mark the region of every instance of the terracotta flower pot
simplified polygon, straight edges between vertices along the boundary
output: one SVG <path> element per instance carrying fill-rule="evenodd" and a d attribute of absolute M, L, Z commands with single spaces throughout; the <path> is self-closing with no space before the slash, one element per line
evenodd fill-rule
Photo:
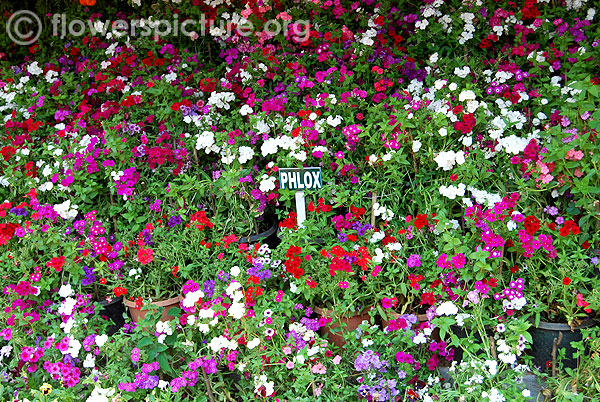
<path fill-rule="evenodd" d="M 162 321 L 169 321 L 175 319 L 175 317 L 168 314 L 169 309 L 173 307 L 178 307 L 182 299 L 181 295 L 177 296 L 167 300 L 159 301 L 152 302 L 151 305 L 157 307 L 150 309 L 138 309 L 135 302 L 127 299 L 124 300 L 125 305 L 128 307 L 133 321 L 137 323 L 145 318 L 148 311 L 157 312 L 159 307 L 164 307 L 162 314 Z"/>
<path fill-rule="evenodd" d="M 339 327 L 341 322 L 345 324 L 344 331 L 350 331 L 354 330 L 365 320 L 370 321 L 370 316 L 367 308 L 360 313 L 349 317 L 336 317 L 338 322 L 333 321 L 328 324 L 322 329 L 323 333 L 331 343 L 335 344 L 337 347 L 342 348 L 345 344 L 343 337 L 339 331 L 331 332 L 335 330 Z M 333 311 L 316 307 L 313 309 L 319 316 L 326 317 L 333 317 Z"/>

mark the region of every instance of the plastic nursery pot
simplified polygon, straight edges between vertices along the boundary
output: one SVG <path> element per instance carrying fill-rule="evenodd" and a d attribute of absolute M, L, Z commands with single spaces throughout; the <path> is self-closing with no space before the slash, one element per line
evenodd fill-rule
<path fill-rule="evenodd" d="M 282 240 L 277 236 L 278 228 L 278 224 L 279 224 L 277 219 L 273 219 L 272 225 L 266 231 L 253 235 L 247 237 L 243 237 L 238 240 L 238 243 L 246 243 L 253 244 L 258 242 L 267 244 L 271 250 L 277 247 Z"/>
<path fill-rule="evenodd" d="M 365 320 L 370 321 L 370 316 L 367 308 L 360 313 L 349 317 L 337 317 L 337 322 L 332 321 L 321 329 L 322 333 L 327 337 L 328 341 L 334 344 L 339 348 L 343 348 L 346 342 L 345 342 L 342 334 L 336 330 L 340 325 L 341 322 L 345 324 L 344 331 L 350 331 L 354 330 Z M 320 317 L 333 317 L 333 311 L 315 306 L 314 310 Z"/>
<path fill-rule="evenodd" d="M 450 332 L 455 335 L 460 339 L 470 339 L 470 342 L 475 343 L 473 342 L 482 343 L 482 339 L 480 334 L 476 331 L 469 336 L 468 336 L 466 331 L 463 327 L 456 325 L 450 325 Z M 454 356 L 453 360 L 458 363 L 462 362 L 464 352 L 461 347 L 457 347 L 453 349 L 455 349 Z M 489 336 L 490 328 L 486 327 L 486 332 Z"/>
<path fill-rule="evenodd" d="M 107 335 L 111 336 L 116 333 L 119 329 L 123 327 L 125 323 L 124 314 L 126 312 L 124 303 L 123 302 L 123 296 L 112 299 L 111 301 L 103 300 L 99 302 L 102 307 L 100 314 L 108 319 L 112 321 L 112 325 L 108 327 L 107 331 Z"/>
<path fill-rule="evenodd" d="M 159 307 L 164 307 L 162 314 L 162 321 L 169 321 L 175 319 L 175 317 L 168 314 L 169 309 L 173 307 L 178 307 L 182 299 L 181 295 L 179 295 L 170 299 L 162 301 L 157 301 L 150 304 L 156 307 L 151 309 L 136 309 L 136 302 L 125 299 L 124 302 L 128 308 L 133 321 L 137 323 L 145 318 L 148 311 L 157 312 Z"/>
<path fill-rule="evenodd" d="M 573 369 L 577 367 L 578 362 L 573 356 L 575 349 L 571 346 L 571 342 L 577 342 L 582 340 L 581 329 L 597 325 L 597 320 L 590 319 L 582 322 L 579 326 L 572 329 L 567 323 L 553 323 L 541 321 L 538 327 L 532 326 L 529 330 L 532 336 L 532 348 L 531 353 L 534 358 L 534 364 L 543 370 L 547 370 L 552 367 L 553 355 L 553 350 L 556 349 L 556 360 L 558 360 L 559 350 L 565 348 L 565 357 L 562 361 L 563 366 Z"/>

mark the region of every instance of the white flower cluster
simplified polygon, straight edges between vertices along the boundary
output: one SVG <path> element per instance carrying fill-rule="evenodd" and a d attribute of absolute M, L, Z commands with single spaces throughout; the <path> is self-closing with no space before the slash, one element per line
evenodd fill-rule
<path fill-rule="evenodd" d="M 465 193 L 466 185 L 462 183 L 459 183 L 458 186 L 450 185 L 451 186 L 446 186 L 442 185 L 439 190 L 440 194 L 450 199 L 456 199 L 457 196 L 462 197 L 466 194 Z"/>
<path fill-rule="evenodd" d="M 241 284 L 236 281 L 232 281 L 229 285 L 226 290 L 226 294 L 232 299 L 232 303 L 228 310 L 228 315 L 233 317 L 238 320 L 244 316 L 246 311 L 243 302 L 239 302 L 244 298 L 243 292 L 239 290 L 241 288 Z"/>
<path fill-rule="evenodd" d="M 208 100 L 207 101 L 207 105 L 214 106 L 219 108 L 223 108 L 229 111 L 230 107 L 230 102 L 235 101 L 235 94 L 232 92 L 212 92 Z"/>
<path fill-rule="evenodd" d="M 434 159 L 438 166 L 439 167 L 446 171 L 451 170 L 455 164 L 462 165 L 465 161 L 465 155 L 464 151 L 455 152 L 451 150 L 452 151 L 443 151 L 438 154 Z"/>
<path fill-rule="evenodd" d="M 253 112 L 253 108 L 246 104 L 244 104 L 240 109 L 239 113 L 243 116 L 254 113 Z"/>
<path fill-rule="evenodd" d="M 328 116 L 326 120 L 327 124 L 333 127 L 336 127 L 340 125 L 343 120 L 343 119 L 341 116 L 337 115 L 335 117 L 333 116 Z"/>
<path fill-rule="evenodd" d="M 383 262 L 383 260 L 389 258 L 389 253 L 385 252 L 385 254 L 382 249 L 378 247 L 374 250 L 375 254 L 375 255 L 372 256 L 372 261 L 377 264 L 379 264 Z M 373 241 L 373 236 L 370 241 L 371 243 L 375 243 L 375 241 Z M 381 238 L 381 240 L 384 236 L 383 233 Z"/>
<path fill-rule="evenodd" d="M 202 290 L 198 289 L 197 291 L 187 293 L 182 302 L 182 305 L 186 308 L 192 308 L 195 304 L 200 298 L 204 297 L 204 293 Z"/>
<path fill-rule="evenodd" d="M 247 146 L 241 146 L 238 148 L 240 155 L 238 159 L 241 165 L 249 161 L 253 158 L 255 154 L 253 149 Z"/>
<path fill-rule="evenodd" d="M 208 345 L 211 350 L 215 353 L 217 353 L 223 349 L 236 350 L 238 346 L 238 344 L 236 341 L 227 339 L 225 336 L 222 335 L 217 337 L 212 338 Z"/>
<path fill-rule="evenodd" d="M 384 221 L 388 221 L 392 219 L 394 216 L 394 212 L 389 209 L 383 206 L 376 202 L 373 206 L 375 216 L 381 216 L 381 217 Z"/>
<path fill-rule="evenodd" d="M 67 200 L 62 203 L 54 205 L 54 209 L 59 216 L 66 220 L 74 220 L 78 213 L 77 208 L 78 210 L 78 205 L 71 205 L 71 200 Z"/>
<path fill-rule="evenodd" d="M 436 315 L 440 316 L 444 315 L 449 316 L 456 315 L 459 311 L 457 306 L 455 305 L 450 301 L 446 301 L 442 303 L 436 308 Z"/>
<path fill-rule="evenodd" d="M 258 394 L 260 393 L 262 388 L 264 387 L 264 394 L 267 398 L 268 397 L 272 396 L 275 392 L 274 387 L 274 382 L 272 381 L 268 381 L 268 380 L 267 376 L 263 374 L 264 375 L 256 376 L 254 378 L 255 389 L 254 392 Z"/>
<path fill-rule="evenodd" d="M 461 13 L 460 18 L 466 23 L 461 34 L 458 39 L 459 44 L 465 44 L 469 40 L 473 38 L 473 32 L 475 32 L 475 27 L 473 23 L 475 16 L 473 13 Z"/>
<path fill-rule="evenodd" d="M 156 332 L 160 333 L 159 338 L 158 336 L 157 341 L 162 344 L 163 344 L 166 337 L 171 335 L 173 334 L 173 330 L 171 324 L 173 322 L 167 321 L 158 321 L 156 324 Z"/>
<path fill-rule="evenodd" d="M 213 152 L 217 153 L 220 151 L 220 147 L 215 144 L 215 140 L 214 133 L 208 131 L 204 131 L 198 135 L 195 147 L 198 150 L 204 150 L 206 154 Z"/>
<path fill-rule="evenodd" d="M 531 138 L 535 136 L 529 136 L 528 138 L 524 138 L 518 137 L 514 135 L 510 135 L 510 136 L 497 139 L 499 143 L 497 147 L 498 150 L 504 150 L 508 154 L 517 155 L 523 152 L 528 144 Z"/>
<path fill-rule="evenodd" d="M 269 176 L 265 174 L 264 173 L 261 177 L 261 181 L 259 186 L 259 190 L 264 193 L 266 193 L 272 191 L 276 188 L 275 182 L 277 177 L 273 176 Z"/>
<path fill-rule="evenodd" d="M 483 205 L 493 206 L 497 203 L 502 201 L 502 197 L 498 194 L 490 193 L 484 190 L 480 190 L 470 186 L 467 188 L 475 199 L 476 203 Z"/>
<path fill-rule="evenodd" d="M 375 38 L 377 34 L 377 28 L 378 28 L 377 24 L 375 24 L 374 20 L 379 16 L 374 14 L 368 22 L 369 28 L 365 33 L 361 35 L 357 35 L 357 40 L 362 44 L 367 46 L 371 46 L 375 43 L 374 42 L 373 38 Z"/>
<path fill-rule="evenodd" d="M 27 66 L 27 72 L 31 74 L 32 75 L 39 75 L 43 73 L 43 69 L 39 67 L 39 65 L 37 61 L 33 61 L 30 65 Z"/>
<path fill-rule="evenodd" d="M 273 138 L 269 138 L 263 142 L 261 148 L 261 152 L 263 156 L 268 156 L 268 155 L 277 153 L 278 149 L 280 148 L 284 150 L 290 151 L 290 156 L 295 156 L 299 160 L 304 154 L 304 158 L 306 157 L 306 153 L 294 152 L 299 149 L 302 142 L 303 141 L 301 137 L 290 137 L 283 135 Z"/>
<path fill-rule="evenodd" d="M 456 67 L 454 70 L 454 74 L 458 76 L 463 79 L 467 77 L 471 71 L 469 66 L 463 66 L 465 67 L 461 68 Z"/>

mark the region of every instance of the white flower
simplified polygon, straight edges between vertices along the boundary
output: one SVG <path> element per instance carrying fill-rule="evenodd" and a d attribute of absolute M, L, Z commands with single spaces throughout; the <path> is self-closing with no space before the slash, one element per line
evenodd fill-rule
<path fill-rule="evenodd" d="M 94 368 L 95 364 L 95 357 L 93 354 L 89 353 L 88 353 L 83 363 L 83 367 L 88 368 Z"/>
<path fill-rule="evenodd" d="M 77 301 L 77 300 L 71 297 L 67 297 L 62 303 L 58 310 L 58 314 L 63 314 L 66 316 L 70 316 L 73 312 L 74 307 Z"/>
<path fill-rule="evenodd" d="M 273 176 L 270 177 L 266 174 L 261 177 L 262 180 L 261 180 L 259 188 L 261 192 L 266 193 L 275 189 L 276 188 L 275 184 L 276 178 Z"/>
<path fill-rule="evenodd" d="M 253 149 L 249 147 L 245 146 L 243 146 L 239 147 L 239 149 L 240 155 L 238 159 L 241 165 L 245 163 L 253 158 L 255 154 Z"/>
<path fill-rule="evenodd" d="M 58 292 L 60 297 L 65 298 L 70 296 L 74 294 L 73 290 L 70 284 L 64 284 L 66 285 L 62 285 Z"/>
<path fill-rule="evenodd" d="M 70 200 L 66 200 L 66 201 L 60 204 L 54 205 L 54 209 L 57 213 L 61 217 L 66 220 L 74 220 L 78 213 L 77 211 L 78 207 L 76 204 L 71 207 L 71 202 Z"/>
<path fill-rule="evenodd" d="M 240 114 L 243 116 L 245 116 L 249 114 L 253 113 L 253 109 L 249 105 L 245 104 L 240 108 Z"/>
<path fill-rule="evenodd" d="M 230 271 L 231 276 L 236 277 L 240 274 L 240 270 L 239 266 L 236 265 L 231 268 Z"/>
<path fill-rule="evenodd" d="M 202 290 L 198 290 L 193 292 L 188 292 L 182 302 L 182 305 L 187 308 L 192 308 L 194 305 L 200 298 L 204 297 L 204 293 Z"/>
<path fill-rule="evenodd" d="M 112 396 L 114 394 L 114 390 L 110 388 L 103 389 L 96 384 L 94 390 L 93 388 L 92 392 L 86 400 L 86 402 L 109 402 L 109 401 L 108 397 Z"/>
<path fill-rule="evenodd" d="M 241 288 L 241 284 L 239 282 L 235 281 L 234 281 L 230 283 L 226 289 L 226 294 L 230 296 L 237 290 Z"/>
<path fill-rule="evenodd" d="M 278 147 L 278 143 L 277 139 L 271 138 L 270 138 L 265 141 L 261 147 L 261 152 L 263 156 L 267 156 L 271 154 L 275 154 L 277 151 Z"/>
<path fill-rule="evenodd" d="M 260 344 L 260 338 L 257 337 L 247 343 L 247 347 L 250 349 L 254 349 L 256 347 Z"/>
<path fill-rule="evenodd" d="M 429 61 L 430 64 L 434 64 L 438 62 L 439 56 L 437 52 L 436 52 L 430 56 Z"/>
<path fill-rule="evenodd" d="M 239 320 L 244 316 L 245 312 L 244 303 L 235 302 L 229 307 L 228 312 L 228 314 L 238 320 Z"/>
<path fill-rule="evenodd" d="M 436 308 L 436 314 L 440 316 L 445 315 L 449 316 L 456 315 L 458 312 L 458 307 L 454 305 L 451 301 L 447 301 L 440 304 L 441 305 Z"/>
<path fill-rule="evenodd" d="M 81 342 L 76 339 L 70 339 L 69 343 L 69 347 L 66 354 L 70 354 L 72 358 L 77 358 L 82 345 L 81 346 Z"/>
<path fill-rule="evenodd" d="M 95 342 L 98 347 L 102 347 L 107 341 L 108 340 L 108 336 L 105 334 L 97 336 L 96 335 Z"/>
<path fill-rule="evenodd" d="M 43 73 L 43 69 L 39 67 L 38 63 L 37 61 L 33 61 L 27 68 L 27 70 L 30 74 L 35 75 L 39 75 Z"/>
<path fill-rule="evenodd" d="M 415 153 L 419 151 L 422 145 L 422 143 L 420 141 L 416 140 L 414 140 L 412 145 L 412 149 Z"/>

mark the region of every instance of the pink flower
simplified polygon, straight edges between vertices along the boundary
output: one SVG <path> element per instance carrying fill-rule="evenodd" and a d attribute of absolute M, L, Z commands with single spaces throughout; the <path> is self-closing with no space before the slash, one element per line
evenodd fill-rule
<path fill-rule="evenodd" d="M 286 368 L 289 370 L 293 369 L 294 367 L 295 366 L 293 361 L 288 361 L 286 364 Z"/>
<path fill-rule="evenodd" d="M 333 359 L 332 361 L 334 363 L 332 364 L 339 365 L 341 361 L 341 357 L 340 355 L 336 355 Z"/>
<path fill-rule="evenodd" d="M 292 351 L 290 347 L 289 346 L 285 346 L 282 350 L 285 355 L 288 355 L 292 353 Z"/>
<path fill-rule="evenodd" d="M 316 363 L 311 369 L 311 371 L 315 374 L 325 374 L 326 372 L 327 371 L 325 366 L 321 363 Z"/>
<path fill-rule="evenodd" d="M 4 328 L 4 329 L 0 331 L 0 335 L 5 341 L 9 341 L 12 337 L 12 329 L 10 328 Z"/>
<path fill-rule="evenodd" d="M 348 288 L 349 285 L 347 281 L 340 281 L 338 285 L 339 287 L 344 289 Z"/>

